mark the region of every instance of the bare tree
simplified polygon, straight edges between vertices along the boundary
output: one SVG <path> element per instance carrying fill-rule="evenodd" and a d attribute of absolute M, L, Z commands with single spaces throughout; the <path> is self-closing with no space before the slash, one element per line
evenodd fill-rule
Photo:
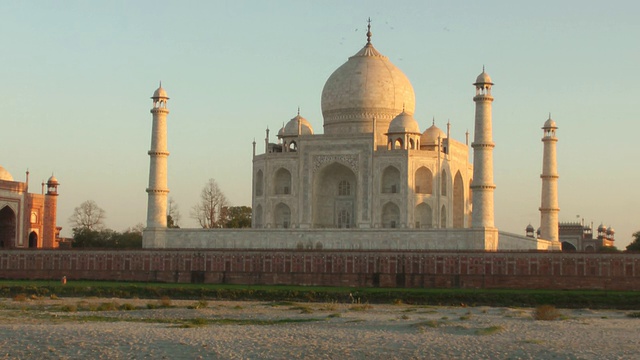
<path fill-rule="evenodd" d="M 170 228 L 180 228 L 179 223 L 181 216 L 178 206 L 178 204 L 174 201 L 172 197 L 171 196 L 168 200 L 167 209 L 167 227 Z"/>
<path fill-rule="evenodd" d="M 211 178 L 201 191 L 200 202 L 193 207 L 191 211 L 191 217 L 197 220 L 202 228 L 212 228 L 223 227 L 220 223 L 220 214 L 223 207 L 227 206 L 227 201 L 226 197 L 219 187 L 215 180 Z"/>
<path fill-rule="evenodd" d="M 87 200 L 74 209 L 72 216 L 68 219 L 74 229 L 78 228 L 92 230 L 98 230 L 103 228 L 106 215 L 105 211 L 101 208 L 92 200 Z"/>

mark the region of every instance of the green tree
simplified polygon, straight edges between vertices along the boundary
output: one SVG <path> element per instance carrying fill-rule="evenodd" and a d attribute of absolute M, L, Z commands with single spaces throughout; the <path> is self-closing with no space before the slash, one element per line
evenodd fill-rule
<path fill-rule="evenodd" d="M 220 222 L 224 228 L 251 228 L 251 219 L 252 211 L 251 207 L 245 206 L 230 206 L 228 207 L 223 207 L 221 213 L 221 218 Z"/>
<path fill-rule="evenodd" d="M 77 227 L 73 229 L 73 233 L 72 248 L 94 248 L 127 249 L 142 248 L 142 235 L 141 228 L 138 226 L 126 230 L 122 233 L 114 231 L 110 229 L 103 229 L 97 230 L 81 227 Z"/>
<path fill-rule="evenodd" d="M 626 248 L 627 251 L 640 251 L 640 231 L 636 231 L 632 236 L 634 237 L 634 241 L 629 244 Z"/>

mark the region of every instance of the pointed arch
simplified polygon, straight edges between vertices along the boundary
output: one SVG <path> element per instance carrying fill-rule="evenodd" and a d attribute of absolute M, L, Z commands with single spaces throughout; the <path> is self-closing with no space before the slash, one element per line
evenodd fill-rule
<path fill-rule="evenodd" d="M 384 228 L 394 228 L 399 227 L 400 221 L 400 211 L 399 206 L 392 202 L 388 202 L 383 206 L 382 213 L 382 217 L 381 221 Z"/>
<path fill-rule="evenodd" d="M 37 248 L 38 246 L 38 237 L 35 231 L 32 231 L 29 235 L 29 240 L 28 247 L 31 248 Z"/>
<path fill-rule="evenodd" d="M 0 211 L 0 248 L 10 248 L 15 246 L 17 238 L 16 237 L 17 233 L 16 224 L 16 213 L 8 206 L 4 206 Z"/>
<path fill-rule="evenodd" d="M 382 176 L 382 186 L 381 193 L 400 193 L 400 172 L 395 166 L 389 166 L 384 169 Z"/>
<path fill-rule="evenodd" d="M 453 188 L 453 228 L 464 228 L 464 207 L 465 203 L 464 196 L 464 188 L 462 176 L 459 170 L 454 177 Z"/>
<path fill-rule="evenodd" d="M 445 205 L 442 205 L 441 209 L 440 220 L 440 228 L 447 228 L 447 213 Z"/>
<path fill-rule="evenodd" d="M 277 228 L 289 228 L 291 225 L 291 211 L 288 205 L 283 203 L 279 203 L 275 208 L 274 213 L 275 219 L 275 223 Z"/>
<path fill-rule="evenodd" d="M 275 189 L 274 193 L 277 195 L 286 195 L 291 194 L 291 173 L 286 168 L 281 168 L 276 171 L 274 185 Z"/>
<path fill-rule="evenodd" d="M 415 193 L 422 194 L 433 194 L 433 175 L 431 171 L 426 167 L 422 166 L 416 171 L 415 176 L 414 184 L 415 188 Z"/>
<path fill-rule="evenodd" d="M 431 206 L 428 204 L 423 202 L 416 206 L 415 211 L 415 223 L 416 221 L 415 228 L 433 228 L 433 215 Z"/>

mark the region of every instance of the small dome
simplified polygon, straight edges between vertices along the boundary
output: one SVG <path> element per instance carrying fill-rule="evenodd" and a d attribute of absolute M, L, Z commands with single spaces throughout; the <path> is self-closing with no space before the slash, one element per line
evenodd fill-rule
<path fill-rule="evenodd" d="M 438 138 L 442 139 L 446 138 L 446 134 L 434 124 L 426 130 L 421 136 L 420 142 L 424 145 L 438 145 Z"/>
<path fill-rule="evenodd" d="M 549 119 L 545 121 L 543 128 L 544 129 L 557 129 L 557 126 L 555 121 L 550 118 Z"/>
<path fill-rule="evenodd" d="M 158 89 L 156 89 L 152 97 L 153 98 L 162 98 L 169 99 L 167 93 L 164 88 L 160 85 Z"/>
<path fill-rule="evenodd" d="M 56 179 L 54 175 L 53 175 L 48 179 L 47 184 L 50 185 L 59 185 L 59 183 L 57 179 Z"/>
<path fill-rule="evenodd" d="M 606 232 L 608 234 L 614 234 L 615 232 L 613 228 L 611 227 L 609 227 Z"/>
<path fill-rule="evenodd" d="M 286 136 L 298 136 L 299 134 L 304 135 L 313 135 L 313 130 L 310 123 L 298 113 L 298 115 L 290 120 L 281 130 L 278 134 L 279 137 Z"/>
<path fill-rule="evenodd" d="M 526 232 L 533 232 L 535 231 L 534 227 L 530 224 L 526 227 Z"/>
<path fill-rule="evenodd" d="M 412 133 L 419 134 L 420 132 L 419 126 L 417 122 L 412 115 L 404 111 L 401 113 L 392 120 L 389 126 L 388 131 L 389 134 L 404 133 Z"/>
<path fill-rule="evenodd" d="M 605 226 L 601 223 L 598 228 L 598 232 L 605 232 L 607 230 Z"/>
<path fill-rule="evenodd" d="M 476 79 L 476 83 L 475 81 L 474 85 L 483 84 L 489 84 L 493 85 L 492 81 L 489 75 L 483 70 L 483 71 Z"/>
<path fill-rule="evenodd" d="M 9 181 L 14 181 L 13 177 L 12 176 L 6 169 L 1 166 L 0 167 L 0 180 Z"/>

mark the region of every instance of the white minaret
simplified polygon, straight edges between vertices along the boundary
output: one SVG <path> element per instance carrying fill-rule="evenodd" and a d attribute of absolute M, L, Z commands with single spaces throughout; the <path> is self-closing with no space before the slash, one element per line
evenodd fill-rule
<path fill-rule="evenodd" d="M 476 104 L 475 121 L 474 141 L 471 146 L 474 152 L 474 164 L 473 181 L 471 187 L 473 194 L 472 227 L 477 228 L 494 228 L 494 194 L 495 186 L 493 180 L 493 149 L 495 145 L 492 140 L 492 103 L 494 99 L 491 94 L 491 88 L 493 84 L 489 75 L 485 72 L 483 67 L 483 72 L 478 76 L 474 84 L 476 88 L 476 94 L 473 99 Z"/>
<path fill-rule="evenodd" d="M 167 107 L 167 100 L 169 99 L 166 92 L 161 85 L 154 93 L 151 99 L 153 100 L 153 106 L 151 110 L 153 121 L 152 128 L 151 147 L 148 153 L 150 157 L 149 184 L 147 189 L 148 199 L 147 228 L 162 228 L 166 227 L 167 195 L 169 192 L 167 185 L 167 158 L 170 154 L 167 150 L 167 127 L 166 122 L 169 111 Z"/>
<path fill-rule="evenodd" d="M 549 114 L 549 119 L 545 122 L 543 127 L 544 135 L 542 141 L 544 145 L 543 156 L 543 165 L 541 177 L 542 181 L 541 204 L 540 211 L 541 215 L 540 232 L 540 239 L 549 240 L 555 242 L 559 242 L 558 214 L 559 210 L 558 203 L 558 190 L 557 186 L 558 180 L 556 153 L 557 140 L 556 133 L 557 126 L 555 122 Z"/>

